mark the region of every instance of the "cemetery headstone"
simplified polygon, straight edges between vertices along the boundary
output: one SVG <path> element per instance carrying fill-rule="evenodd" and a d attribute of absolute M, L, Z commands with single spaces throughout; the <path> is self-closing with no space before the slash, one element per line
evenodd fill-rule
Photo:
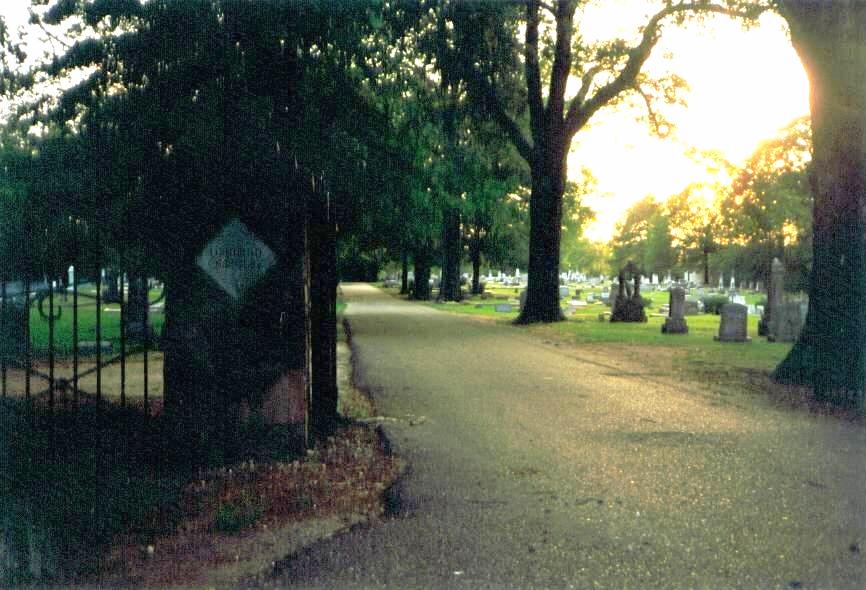
<path fill-rule="evenodd" d="M 148 318 L 148 308 L 149 304 L 148 293 L 148 279 L 143 276 L 130 276 L 128 282 L 128 297 L 125 320 L 126 324 L 126 336 L 132 340 L 143 341 L 150 338 L 152 330 Z"/>
<path fill-rule="evenodd" d="M 561 299 L 569 297 L 570 294 L 569 287 L 565 286 L 560 286 L 559 289 L 559 298 Z"/>
<path fill-rule="evenodd" d="M 521 311 L 522 311 L 525 305 L 525 303 L 527 295 L 527 291 L 525 289 L 520 291 L 519 298 L 519 306 Z"/>
<path fill-rule="evenodd" d="M 773 324 L 773 315 L 777 307 L 781 305 L 783 298 L 784 288 L 785 270 L 784 266 L 778 258 L 774 258 L 771 264 L 771 276 L 768 286 L 767 297 L 767 301 L 761 321 L 759 323 L 758 331 L 759 335 L 771 337 L 771 327 Z"/>
<path fill-rule="evenodd" d="M 684 315 L 698 315 L 700 312 L 700 307 L 698 299 L 694 297 L 690 296 L 685 299 L 684 304 Z"/>
<path fill-rule="evenodd" d="M 103 270 L 103 289 L 102 298 L 105 303 L 117 303 L 121 300 L 123 289 L 123 277 L 119 272 Z"/>
<path fill-rule="evenodd" d="M 729 303 L 721 306 L 721 319 L 718 336 L 714 339 L 722 342 L 750 342 L 747 333 L 747 308 L 743 305 L 733 303 Z"/>
<path fill-rule="evenodd" d="M 680 287 L 674 287 L 670 289 L 668 316 L 661 328 L 662 333 L 667 334 L 688 334 L 688 327 L 685 318 L 685 291 Z"/>
<path fill-rule="evenodd" d="M 642 297 L 640 293 L 641 274 L 634 262 L 630 261 L 625 267 L 620 270 L 618 290 L 610 318 L 610 322 L 646 322 L 647 318 Z"/>
<path fill-rule="evenodd" d="M 698 315 L 701 311 L 701 303 L 699 299 L 693 295 L 687 295 L 686 298 L 683 309 L 683 315 Z"/>
<path fill-rule="evenodd" d="M 792 342 L 796 341 L 802 328 L 805 315 L 802 311 L 801 303 L 797 302 L 783 302 L 777 304 L 773 311 L 771 324 L 767 339 L 771 342 Z"/>
<path fill-rule="evenodd" d="M 494 312 L 506 313 L 512 311 L 512 305 L 508 303 L 499 303 L 494 306 Z"/>

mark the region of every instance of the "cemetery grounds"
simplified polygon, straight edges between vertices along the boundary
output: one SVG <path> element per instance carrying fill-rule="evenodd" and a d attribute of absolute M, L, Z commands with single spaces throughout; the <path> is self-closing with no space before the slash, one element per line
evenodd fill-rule
<path fill-rule="evenodd" d="M 679 383 L 690 382 L 711 399 L 712 405 L 740 407 L 743 397 L 764 396 L 768 402 L 809 409 L 813 412 L 835 414 L 847 419 L 863 421 L 863 410 L 846 410 L 813 404 L 806 389 L 775 384 L 769 380 L 770 373 L 787 354 L 793 343 L 771 342 L 758 335 L 759 316 L 750 314 L 748 318 L 748 335 L 751 341 L 744 343 L 714 341 L 719 332 L 720 315 L 712 313 L 685 315 L 689 334 L 662 334 L 661 329 L 667 315 L 660 308 L 668 303 L 668 290 L 653 290 L 651 285 L 642 285 L 641 295 L 650 302 L 646 323 L 609 322 L 610 306 L 601 297 L 602 287 L 569 283 L 570 294 L 580 288 L 582 301 L 595 300 L 580 306 L 569 306 L 570 297 L 563 298 L 561 304 L 566 316 L 566 321 L 547 324 L 535 324 L 513 327 L 552 346 L 578 351 L 582 358 L 616 365 L 621 371 L 657 380 L 669 379 Z M 505 286 L 488 283 L 482 295 L 470 295 L 464 286 L 464 299 L 459 302 L 438 303 L 433 300 L 424 304 L 439 310 L 466 315 L 482 321 L 510 324 L 518 317 L 520 291 L 525 287 Z M 763 292 L 739 291 L 748 306 L 764 304 L 766 296 Z M 382 288 L 395 297 L 400 297 L 398 287 L 389 285 Z M 687 298 L 700 298 L 698 289 L 686 289 Z M 496 305 L 510 303 L 511 311 L 496 311 Z M 704 292 L 710 297 L 719 295 L 712 288 Z"/>

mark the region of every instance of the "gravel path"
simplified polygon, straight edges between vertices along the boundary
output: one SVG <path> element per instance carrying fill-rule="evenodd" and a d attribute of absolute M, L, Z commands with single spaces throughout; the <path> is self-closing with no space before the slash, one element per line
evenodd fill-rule
<path fill-rule="evenodd" d="M 866 436 L 862 425 L 769 406 L 763 399 L 746 397 L 729 406 L 710 405 L 710 399 L 669 380 L 622 373 L 596 355 L 582 359 L 580 349 L 564 350 L 543 344 L 515 329 L 399 301 L 367 285 L 344 285 L 362 385 L 372 393 L 380 413 L 392 419 L 382 423 L 396 453 L 407 459 L 411 467 L 397 489 L 394 519 L 319 543 L 287 562 L 279 575 L 261 583 L 264 587 L 436 589 L 440 588 L 553 589 L 801 588 L 866 589 Z"/>

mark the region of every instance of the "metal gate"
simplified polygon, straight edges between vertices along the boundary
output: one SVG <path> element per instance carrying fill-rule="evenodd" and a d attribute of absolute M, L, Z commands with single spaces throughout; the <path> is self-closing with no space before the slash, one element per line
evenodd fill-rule
<path fill-rule="evenodd" d="M 164 319 L 163 307 L 165 290 L 163 285 L 154 280 L 108 268 L 101 268 L 88 277 L 79 277 L 73 265 L 67 271 L 68 281 L 45 277 L 41 280 L 0 281 L 0 395 L 25 399 L 40 407 L 52 410 L 58 405 L 76 407 L 88 403 L 110 403 L 139 406 L 148 415 L 160 412 L 162 399 L 160 336 Z"/>

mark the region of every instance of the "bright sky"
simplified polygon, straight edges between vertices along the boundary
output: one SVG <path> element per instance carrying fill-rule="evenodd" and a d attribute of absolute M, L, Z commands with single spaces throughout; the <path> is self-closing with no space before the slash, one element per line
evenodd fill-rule
<path fill-rule="evenodd" d="M 613 236 L 615 224 L 632 204 L 651 193 L 661 200 L 681 190 L 690 182 L 707 178 L 706 174 L 685 155 L 686 149 L 718 150 L 730 161 L 739 164 L 765 139 L 774 136 L 779 129 L 795 118 L 808 114 L 808 82 L 801 64 L 787 36 L 787 26 L 779 16 L 768 14 L 761 18 L 759 26 L 746 31 L 739 24 L 725 17 L 715 17 L 704 23 L 668 27 L 644 70 L 652 75 L 671 70 L 687 80 L 691 89 L 686 95 L 688 107 L 669 112 L 668 116 L 677 126 L 676 137 L 664 140 L 652 138 L 646 123 L 636 122 L 635 113 L 643 115 L 645 110 L 633 112 L 602 110 L 591 120 L 591 126 L 576 134 L 569 159 L 570 176 L 577 178 L 582 165 L 588 167 L 598 179 L 598 193 L 589 197 L 585 203 L 597 210 L 597 220 L 586 229 L 586 236 L 606 242 Z M 618 11 L 615 2 L 605 4 L 598 15 L 604 24 L 625 21 L 610 13 Z M 664 59 L 665 52 L 672 54 L 671 59 Z"/>
<path fill-rule="evenodd" d="M 665 112 L 677 127 L 676 136 L 664 140 L 652 138 L 646 123 L 635 120 L 646 110 L 632 111 L 605 109 L 596 114 L 589 126 L 575 136 L 569 160 L 570 175 L 577 179 L 582 166 L 588 167 L 598 179 L 597 193 L 589 196 L 585 203 L 597 211 L 597 220 L 586 229 L 586 236 L 607 242 L 613 234 L 615 224 L 632 204 L 649 194 L 661 199 L 678 192 L 692 181 L 706 179 L 706 173 L 686 156 L 687 149 L 718 150 L 732 162 L 741 163 L 760 143 L 796 117 L 808 114 L 808 84 L 805 73 L 788 39 L 786 25 L 780 17 L 768 13 L 761 18 L 759 26 L 744 31 L 739 23 L 724 17 L 714 17 L 702 24 L 694 23 L 682 27 L 668 26 L 644 69 L 649 75 L 674 72 L 686 79 L 691 89 L 686 95 L 688 107 Z M 600 38 L 634 35 L 639 25 L 647 20 L 640 15 L 652 4 L 642 0 L 604 0 L 585 15 L 580 31 L 594 33 Z M 29 0 L 1 0 L 0 11 L 12 29 L 26 22 Z"/>

